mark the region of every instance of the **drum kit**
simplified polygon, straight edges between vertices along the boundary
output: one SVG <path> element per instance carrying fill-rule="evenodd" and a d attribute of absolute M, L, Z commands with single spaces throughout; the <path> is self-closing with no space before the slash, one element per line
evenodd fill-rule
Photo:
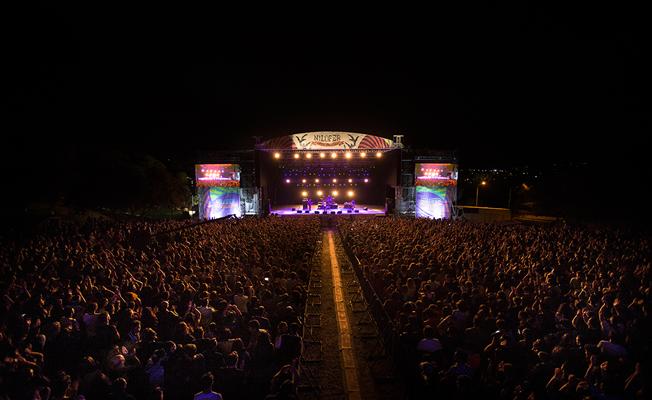
<path fill-rule="evenodd" d="M 326 198 L 320 199 L 317 203 L 317 210 L 325 210 L 338 209 L 339 207 L 335 199 L 331 196 L 327 196 Z M 342 208 L 345 209 L 354 210 L 356 206 L 354 200 L 348 201 L 343 204 Z M 303 208 L 304 210 L 311 209 L 312 203 L 311 199 L 305 197 L 302 202 Z"/>
<path fill-rule="evenodd" d="M 323 210 L 332 209 L 337 209 L 338 207 L 337 203 L 335 201 L 332 196 L 331 197 L 330 195 L 325 198 L 318 201 L 317 206 L 318 209 L 325 209 Z"/>

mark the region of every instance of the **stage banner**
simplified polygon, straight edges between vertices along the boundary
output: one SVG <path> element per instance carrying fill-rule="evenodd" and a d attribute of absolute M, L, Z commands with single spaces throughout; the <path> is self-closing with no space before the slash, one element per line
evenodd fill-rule
<path fill-rule="evenodd" d="M 446 219 L 451 218 L 453 206 L 457 195 L 457 166 L 453 164 L 416 163 L 415 168 L 416 186 L 415 213 L 416 217 L 442 219 Z"/>
<path fill-rule="evenodd" d="M 232 215 L 241 216 L 240 191 L 239 187 L 198 187 L 200 200 L 199 203 L 199 215 L 200 219 L 214 219 Z"/>
<path fill-rule="evenodd" d="M 354 149 L 387 149 L 393 147 L 393 141 L 391 140 L 376 136 L 358 133 L 340 132 L 330 132 L 312 132 L 296 134 L 291 135 L 293 149 L 304 150 L 331 150 Z"/>

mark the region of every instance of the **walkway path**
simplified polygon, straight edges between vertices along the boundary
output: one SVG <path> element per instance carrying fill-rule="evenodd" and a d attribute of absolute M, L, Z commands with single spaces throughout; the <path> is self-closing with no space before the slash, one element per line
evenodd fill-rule
<path fill-rule="evenodd" d="M 327 237 L 328 250 L 332 280 L 332 286 L 338 330 L 338 347 L 341 357 L 341 365 L 344 373 L 345 387 L 349 400 L 357 400 L 361 399 L 359 378 L 353 346 L 352 333 L 347 312 L 339 265 L 333 237 L 333 231 L 328 230 L 325 234 Z"/>
<path fill-rule="evenodd" d="M 320 389 L 319 398 L 323 400 L 338 399 L 358 400 L 363 399 L 400 399 L 404 397 L 401 385 L 391 377 L 391 359 L 385 356 L 378 358 L 378 354 L 384 353 L 375 325 L 366 310 L 366 304 L 356 281 L 349 261 L 335 231 L 327 228 L 323 233 L 320 257 L 321 261 L 321 315 L 318 335 L 321 343 L 322 355 L 317 374 Z"/>

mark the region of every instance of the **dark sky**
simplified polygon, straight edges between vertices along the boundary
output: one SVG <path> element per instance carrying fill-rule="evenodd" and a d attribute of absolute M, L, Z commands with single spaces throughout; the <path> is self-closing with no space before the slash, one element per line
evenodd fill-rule
<path fill-rule="evenodd" d="M 458 150 L 464 165 L 503 165 L 557 161 L 628 161 L 643 154 L 645 137 L 650 131 L 649 99 L 650 81 L 642 10 L 577 8 L 541 9 L 521 5 L 453 10 L 413 10 L 409 13 L 388 10 L 381 19 L 370 12 L 304 10 L 304 16 L 265 14 L 254 16 L 244 12 L 187 10 L 160 18 L 150 10 L 96 10 L 39 6 L 20 16 L 4 52 L 7 121 L 5 135 L 9 159 L 48 154 L 72 146 L 128 148 L 148 151 L 162 157 L 189 159 L 196 149 L 251 148 L 253 135 L 269 137 L 314 130 L 341 130 L 370 133 L 388 137 L 401 132 L 411 146 Z"/>

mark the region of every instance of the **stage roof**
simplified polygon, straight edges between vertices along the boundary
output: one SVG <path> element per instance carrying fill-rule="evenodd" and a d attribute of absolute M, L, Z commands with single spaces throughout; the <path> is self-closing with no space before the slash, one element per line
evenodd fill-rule
<path fill-rule="evenodd" d="M 319 131 L 294 134 L 271 139 L 261 143 L 256 148 L 260 150 L 353 150 L 357 149 L 376 150 L 387 150 L 396 148 L 395 144 L 392 140 L 369 134 L 346 132 Z"/>

